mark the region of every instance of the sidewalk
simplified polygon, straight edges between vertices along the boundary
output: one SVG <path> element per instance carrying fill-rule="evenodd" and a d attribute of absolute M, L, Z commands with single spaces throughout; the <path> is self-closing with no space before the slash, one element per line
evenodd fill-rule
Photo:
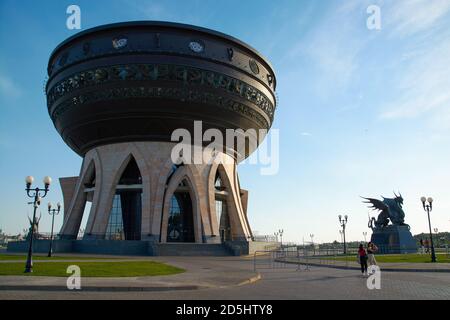
<path fill-rule="evenodd" d="M 138 258 L 134 257 L 129 257 L 120 259 L 110 260 L 114 262 L 134 260 L 149 260 L 161 262 L 185 269 L 187 271 L 180 274 L 164 276 L 101 278 L 87 277 L 81 278 L 81 291 L 158 291 L 181 290 L 193 290 L 222 287 L 238 286 L 254 282 L 260 279 L 259 273 L 253 272 L 249 266 L 248 262 L 242 263 L 242 259 L 231 257 L 143 257 Z M 0 290 L 23 290 L 56 291 L 67 291 L 66 281 L 66 277 L 17 276 L 0 276 Z M 69 258 L 66 260 L 57 260 L 57 262 L 70 261 L 74 261 Z M 104 262 L 106 260 L 97 260 Z M 2 263 L 11 263 L 3 261 Z M 45 263 L 52 263 L 48 261 Z"/>
<path fill-rule="evenodd" d="M 399 272 L 435 272 L 450 273 L 450 263 L 378 263 L 378 265 L 382 271 Z M 302 258 L 299 260 L 292 258 L 282 259 L 277 259 L 281 262 L 313 266 L 327 267 L 332 268 L 343 269 L 360 270 L 360 265 L 355 261 L 350 261 L 328 260 L 316 258 Z"/>

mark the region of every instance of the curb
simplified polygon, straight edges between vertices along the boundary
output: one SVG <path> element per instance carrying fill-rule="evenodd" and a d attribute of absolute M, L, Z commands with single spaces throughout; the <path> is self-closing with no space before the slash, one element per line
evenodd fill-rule
<path fill-rule="evenodd" d="M 5 286 L 0 286 L 0 291 L 12 291 L 16 290 L 23 291 L 54 291 L 89 292 L 140 292 L 163 291 L 193 290 L 204 289 L 205 287 L 195 285 L 191 285 L 171 287 L 98 287 L 90 286 L 82 287 L 78 290 L 70 290 L 64 286 L 42 286 L 10 285 Z"/>
<path fill-rule="evenodd" d="M 262 278 L 260 273 L 257 274 L 257 275 L 246 280 L 241 282 L 238 284 L 237 285 L 237 286 L 241 286 L 254 283 L 258 281 Z"/>
<path fill-rule="evenodd" d="M 35 285 L 0 285 L 0 291 L 51 291 L 86 292 L 147 292 L 170 291 L 195 290 L 211 288 L 210 286 L 194 285 L 166 286 L 143 287 L 131 286 L 132 287 L 120 286 L 116 287 L 108 286 L 104 287 L 100 286 L 83 286 L 78 290 L 69 290 L 66 286 L 54 285 L 45 285 L 41 286 Z M 249 278 L 237 284 L 230 286 L 241 286 L 257 282 L 262 278 L 260 273 L 256 274 L 258 275 Z"/>
<path fill-rule="evenodd" d="M 424 269 L 402 268 L 381 268 L 381 266 L 379 266 L 381 271 L 398 272 L 421 272 L 442 273 L 450 273 L 450 269 Z M 314 263 L 310 263 L 294 262 L 288 261 L 276 260 L 277 262 L 291 264 L 297 264 L 310 266 L 323 267 L 338 269 L 345 270 L 360 270 L 360 268 L 351 266 L 348 267 L 344 266 L 332 265 L 327 265 Z"/>

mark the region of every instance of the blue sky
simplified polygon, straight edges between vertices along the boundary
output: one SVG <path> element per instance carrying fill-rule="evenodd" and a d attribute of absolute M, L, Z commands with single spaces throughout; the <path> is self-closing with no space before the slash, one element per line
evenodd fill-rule
<path fill-rule="evenodd" d="M 349 214 L 348 238 L 354 240 L 363 239 L 362 232 L 367 230 L 367 209 L 358 196 L 388 196 L 399 189 L 405 199 L 406 222 L 411 225 L 413 234 L 427 231 L 427 220 L 419 199 L 421 195 L 432 196 L 436 199 L 431 223 L 441 231 L 450 230 L 450 0 L 366 1 L 234 1 L 180 1 L 15 1 L 1 0 L 0 5 L 0 189 L 3 195 L 0 209 L 0 228 L 11 233 L 18 233 L 27 226 L 27 213 L 31 213 L 24 190 L 24 176 L 33 174 L 39 182 L 46 174 L 54 178 L 77 175 L 82 160 L 62 142 L 48 117 L 43 89 L 49 55 L 57 44 L 77 31 L 66 29 L 66 7 L 74 3 L 81 7 L 82 29 L 108 23 L 131 20 L 162 20 L 193 24 L 217 30 L 239 38 L 253 46 L 271 61 L 277 73 L 279 103 L 273 127 L 280 130 L 280 171 L 274 176 L 261 176 L 259 167 L 252 165 L 240 165 L 241 186 L 250 190 L 249 217 L 252 228 L 262 234 L 269 234 L 284 227 L 286 240 L 300 242 L 313 233 L 315 241 L 331 241 L 339 238 L 337 214 Z M 373 4 L 381 7 L 381 30 L 370 30 L 366 27 L 367 7 Z M 45 201 L 57 202 L 62 199 L 59 184 L 55 183 Z M 51 221 L 43 205 L 41 231 L 49 230 Z"/>

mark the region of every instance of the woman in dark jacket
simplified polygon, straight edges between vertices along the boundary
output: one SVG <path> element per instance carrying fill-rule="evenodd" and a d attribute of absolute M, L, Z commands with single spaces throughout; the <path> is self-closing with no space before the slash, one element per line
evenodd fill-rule
<path fill-rule="evenodd" d="M 368 259 L 366 250 L 364 248 L 363 244 L 360 244 L 358 251 L 359 262 L 361 266 L 361 271 L 363 275 L 367 275 L 367 271 L 368 267 L 367 262 Z"/>

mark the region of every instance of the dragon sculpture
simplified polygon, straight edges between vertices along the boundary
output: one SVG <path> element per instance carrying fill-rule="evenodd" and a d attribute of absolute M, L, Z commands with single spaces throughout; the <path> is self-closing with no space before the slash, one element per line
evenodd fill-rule
<path fill-rule="evenodd" d="M 405 225 L 409 227 L 410 226 L 404 223 L 405 214 L 402 208 L 403 204 L 403 198 L 399 192 L 398 196 L 394 191 L 395 198 L 386 198 L 382 197 L 383 200 L 361 197 L 366 200 L 362 202 L 370 204 L 369 208 L 381 211 L 377 219 L 373 217 L 369 220 L 368 227 L 372 229 L 377 228 L 383 228 L 388 226 L 390 220 L 393 225 Z"/>
<path fill-rule="evenodd" d="M 38 218 L 37 216 L 33 224 L 32 218 L 28 217 L 29 223 L 30 223 L 30 227 L 28 231 L 27 238 L 28 241 L 31 235 L 32 231 L 33 228 L 34 235 L 34 239 L 37 238 L 38 238 L 38 234 L 39 224 L 41 217 L 41 213 Z"/>

